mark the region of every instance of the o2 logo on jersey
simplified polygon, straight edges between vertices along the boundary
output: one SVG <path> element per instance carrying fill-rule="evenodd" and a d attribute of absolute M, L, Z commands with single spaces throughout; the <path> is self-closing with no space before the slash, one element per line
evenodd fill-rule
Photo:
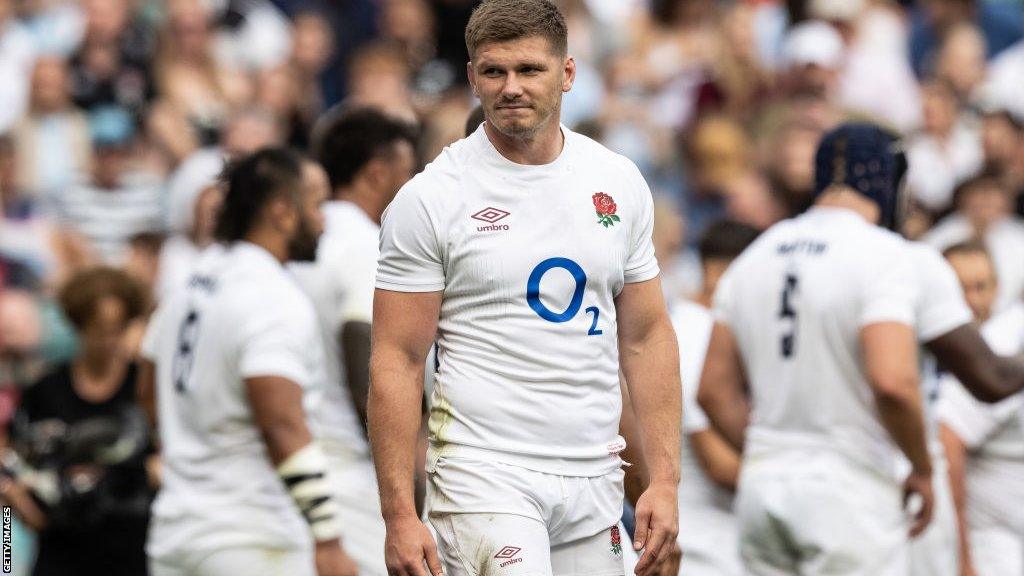
<path fill-rule="evenodd" d="M 555 257 L 544 260 L 535 267 L 528 278 L 526 295 L 528 304 L 541 318 L 554 323 L 563 323 L 575 318 L 582 306 L 587 280 L 586 274 L 581 266 L 571 259 L 560 257 Z M 559 313 L 551 310 L 544 305 L 540 298 L 540 283 L 545 274 L 555 268 L 560 268 L 570 273 L 575 281 L 575 287 L 569 304 L 565 310 Z M 593 313 L 593 321 L 587 335 L 600 335 L 604 332 L 597 328 L 600 312 L 596 306 L 591 306 L 585 309 L 585 313 Z"/>

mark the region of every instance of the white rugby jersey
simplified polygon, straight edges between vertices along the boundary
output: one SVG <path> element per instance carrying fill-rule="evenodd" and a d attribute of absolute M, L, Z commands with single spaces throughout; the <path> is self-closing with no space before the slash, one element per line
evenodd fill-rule
<path fill-rule="evenodd" d="M 340 351 L 340 335 L 343 324 L 350 321 L 370 322 L 378 255 L 379 227 L 355 204 L 345 201 L 332 201 L 324 204 L 325 230 L 318 247 L 315 263 L 295 263 L 288 265 L 299 284 L 313 302 L 318 318 L 325 349 L 325 379 L 322 404 L 313 408 L 311 416 L 317 436 L 325 441 L 325 445 L 331 453 L 343 452 L 362 459 L 370 457 L 369 447 L 346 381 L 346 373 Z"/>
<path fill-rule="evenodd" d="M 1003 527 L 1024 534 L 1024 458 L 1024 398 L 1020 393 L 995 404 L 985 404 L 973 398 L 953 376 L 946 376 L 942 382 L 942 396 L 938 404 L 938 415 L 941 421 L 951 428 L 965 444 L 969 452 L 966 474 L 968 494 L 967 504 L 968 520 L 972 528 Z M 1024 305 L 1019 301 L 985 323 L 981 330 L 986 341 L 998 355 L 1015 355 L 1024 352 Z"/>
<path fill-rule="evenodd" d="M 185 288 L 176 291 L 162 304 L 150 326 L 143 345 L 143 356 L 156 363 L 156 384 L 164 479 L 152 511 L 156 520 L 147 550 L 156 558 L 185 546 L 215 548 L 236 545 L 302 547 L 310 545 L 309 529 L 274 469 L 246 397 L 244 378 L 277 375 L 303 386 L 307 403 L 315 403 L 312 386 L 323 379 L 316 374 L 322 363 L 320 338 L 312 305 L 277 260 L 260 247 L 242 241 L 228 247 L 214 246 L 204 252 Z"/>
<path fill-rule="evenodd" d="M 658 275 L 651 235 L 653 222 L 651 193 L 633 162 L 563 127 L 566 142 L 558 158 L 548 165 L 518 165 L 505 158 L 493 147 L 482 128 L 445 149 L 426 169 L 403 187 L 384 215 L 377 281 L 378 289 L 412 292 L 444 291 L 439 321 L 439 367 L 433 392 L 430 422 L 431 457 L 459 454 L 506 462 L 545 472 L 572 475 L 598 475 L 618 466 L 622 440 L 617 434 L 620 406 L 615 298 L 626 283 L 646 281 Z"/>
<path fill-rule="evenodd" d="M 898 450 L 878 418 L 873 393 L 864 373 L 859 337 L 861 328 L 877 322 L 899 322 L 913 327 L 915 318 L 916 284 L 910 251 L 902 238 L 869 223 L 852 211 L 838 208 L 815 207 L 799 217 L 776 224 L 757 239 L 731 266 L 723 277 L 715 295 L 715 318 L 729 327 L 736 338 L 750 384 L 753 404 L 744 457 L 803 448 L 836 451 L 858 462 L 895 476 Z"/>

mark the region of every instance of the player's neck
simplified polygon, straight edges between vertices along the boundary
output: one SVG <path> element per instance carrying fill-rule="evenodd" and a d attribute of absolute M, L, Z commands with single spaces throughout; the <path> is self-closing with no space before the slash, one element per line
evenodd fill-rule
<path fill-rule="evenodd" d="M 552 118 L 548 123 L 529 138 L 512 137 L 502 133 L 487 122 L 484 126 L 485 133 L 491 143 L 500 154 L 511 162 L 526 165 L 541 165 L 553 163 L 560 156 L 564 143 L 564 137 L 557 119 Z"/>
<path fill-rule="evenodd" d="M 265 231 L 259 230 L 254 230 L 243 239 L 248 242 L 265 250 L 279 262 L 283 265 L 288 261 L 289 257 L 288 241 L 279 238 L 275 235 Z"/>
<path fill-rule="evenodd" d="M 814 205 L 818 207 L 845 209 L 854 212 L 872 224 L 877 224 L 880 216 L 879 208 L 875 203 L 851 189 L 841 186 L 836 186 L 834 190 L 826 190 L 818 199 Z"/>
<path fill-rule="evenodd" d="M 350 202 L 360 209 L 369 219 L 378 224 L 379 224 L 386 204 L 380 201 L 380 195 L 354 182 L 353 185 L 348 187 L 339 188 L 334 196 L 334 200 Z"/>

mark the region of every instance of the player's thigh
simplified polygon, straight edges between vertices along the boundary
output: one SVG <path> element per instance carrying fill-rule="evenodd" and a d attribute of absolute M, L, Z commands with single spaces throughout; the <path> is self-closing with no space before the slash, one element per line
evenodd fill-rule
<path fill-rule="evenodd" d="M 190 572 L 190 576 L 278 576 L 282 575 L 297 576 L 316 576 L 315 565 L 312 551 L 301 549 L 279 549 L 260 547 L 232 547 L 217 551 L 207 555 L 197 562 L 194 570 Z"/>
<path fill-rule="evenodd" d="M 739 554 L 746 573 L 752 576 L 779 576 L 796 574 L 796 558 L 788 542 L 784 520 L 773 516 L 772 509 L 777 506 L 783 488 L 779 479 L 768 476 L 763 477 L 748 471 L 741 474 L 735 505 L 738 525 Z M 683 564 L 687 561 L 684 553 Z"/>
<path fill-rule="evenodd" d="M 554 576 L 621 576 L 625 574 L 623 558 L 623 547 L 626 540 L 618 523 L 604 529 L 593 535 L 557 545 L 551 548 L 551 563 Z"/>
<path fill-rule="evenodd" d="M 438 550 L 447 576 L 552 576 L 550 543 L 547 527 L 539 520 L 514 514 L 476 513 L 432 513 L 429 520 L 438 537 Z"/>
<path fill-rule="evenodd" d="M 1000 528 L 971 529 L 970 539 L 972 563 L 978 576 L 992 576 L 1024 574 L 1024 543 L 1020 535 L 1011 530 Z"/>
<path fill-rule="evenodd" d="M 800 480 L 790 484 L 785 504 L 789 509 L 789 524 L 793 533 L 793 544 L 800 552 L 799 563 L 800 573 L 809 576 L 908 576 L 910 568 L 908 529 L 901 502 L 901 492 L 897 483 L 872 472 L 858 469 L 852 465 L 845 468 L 838 466 L 828 473 Z"/>

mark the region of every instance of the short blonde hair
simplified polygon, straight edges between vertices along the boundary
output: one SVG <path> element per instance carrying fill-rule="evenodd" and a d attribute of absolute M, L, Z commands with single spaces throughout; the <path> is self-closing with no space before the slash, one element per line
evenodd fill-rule
<path fill-rule="evenodd" d="M 466 47 L 471 59 L 475 56 L 476 49 L 481 45 L 488 42 L 504 42 L 534 36 L 544 37 L 548 40 L 553 51 L 561 56 L 567 54 L 567 29 L 564 17 L 556 6 L 549 0 L 486 0 L 473 11 L 465 30 Z"/>

